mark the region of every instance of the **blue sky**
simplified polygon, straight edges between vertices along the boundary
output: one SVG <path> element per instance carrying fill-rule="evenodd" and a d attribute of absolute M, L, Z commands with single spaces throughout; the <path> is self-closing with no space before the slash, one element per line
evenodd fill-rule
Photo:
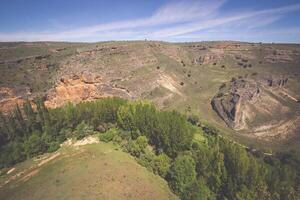
<path fill-rule="evenodd" d="M 230 40 L 261 42 L 289 42 L 300 43 L 300 0 L 176 0 L 106 0 L 9 0 L 0 0 L 0 41 L 78 41 L 89 42 L 113 40 L 141 40 L 146 38 L 150 40 L 159 40 L 180 42 L 189 41 Z"/>

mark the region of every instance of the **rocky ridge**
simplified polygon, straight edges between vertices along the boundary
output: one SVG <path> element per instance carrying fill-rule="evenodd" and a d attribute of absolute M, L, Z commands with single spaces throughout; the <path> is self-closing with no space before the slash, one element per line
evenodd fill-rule
<path fill-rule="evenodd" d="M 211 102 L 212 107 L 228 126 L 236 130 L 242 130 L 260 137 L 284 137 L 299 128 L 299 119 L 298 115 L 291 105 L 296 106 L 299 110 L 300 106 L 298 101 L 285 87 L 288 81 L 288 77 L 282 76 L 262 76 L 254 78 L 244 78 L 234 79 L 227 85 L 221 85 L 218 95 L 214 96 Z M 295 116 L 291 118 L 286 118 L 292 115 Z M 274 130 L 273 131 L 272 134 L 270 134 L 270 130 Z M 279 129 L 276 132 L 275 129 Z"/>

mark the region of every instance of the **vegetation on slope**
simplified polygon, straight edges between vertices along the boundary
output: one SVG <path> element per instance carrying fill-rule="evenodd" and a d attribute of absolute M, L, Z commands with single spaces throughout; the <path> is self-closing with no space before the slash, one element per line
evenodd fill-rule
<path fill-rule="evenodd" d="M 122 42 L 113 42 L 85 43 L 56 43 L 48 42 L 26 43 L 0 43 L 0 69 L 1 73 L 0 82 L 0 109 L 4 112 L 11 109 L 16 103 L 20 105 L 27 98 L 32 99 L 42 95 L 47 97 L 47 106 L 59 106 L 69 101 L 77 103 L 83 100 L 92 100 L 107 96 L 116 96 L 131 99 L 148 99 L 160 108 L 171 110 L 174 109 L 182 113 L 198 115 L 202 121 L 207 121 L 223 129 L 232 137 L 245 144 L 274 151 L 289 149 L 299 150 L 299 142 L 296 129 L 299 123 L 297 116 L 300 83 L 299 68 L 300 54 L 299 45 L 287 44 L 265 44 L 237 42 L 219 42 L 171 43 L 152 41 L 138 41 Z M 275 106 L 285 112 L 283 117 L 277 110 L 271 109 L 253 120 L 246 121 L 250 130 L 235 131 L 227 127 L 225 123 L 212 108 L 210 104 L 213 97 L 218 93 L 220 86 L 230 84 L 230 80 L 237 79 L 249 79 L 254 80 L 266 75 L 287 77 L 288 81 L 284 89 L 268 100 L 269 94 L 261 96 L 271 108 Z M 251 109 L 242 113 L 251 116 L 260 112 L 255 109 Z M 256 129 L 261 130 L 266 128 L 266 134 L 257 133 Z M 274 130 L 268 128 L 274 124 L 280 126 Z M 90 74 L 98 80 L 88 78 Z M 274 119 L 283 123 L 272 123 Z M 88 75 L 81 80 L 83 74 Z"/>
<path fill-rule="evenodd" d="M 134 158 L 128 154 L 119 150 L 115 145 L 102 142 L 80 146 L 75 145 L 78 141 L 71 145 L 66 142 L 57 152 L 46 154 L 38 158 L 30 159 L 13 167 L 15 170 L 8 175 L 0 176 L 0 199 L 7 200 L 55 200 L 62 199 L 67 200 L 98 199 L 147 200 L 159 199 L 164 200 L 175 200 L 179 198 L 172 193 L 166 181 L 150 172 L 136 162 Z M 23 174 L 15 178 L 18 173 Z M 56 159 L 49 160 L 57 155 Z M 4 185 L 7 180 L 11 181 Z"/>
<path fill-rule="evenodd" d="M 196 119 L 192 118 L 189 119 L 175 111 L 158 111 L 153 105 L 146 102 L 130 102 L 117 98 L 109 98 L 92 102 L 86 102 L 75 105 L 69 104 L 65 107 L 47 110 L 42 100 L 36 100 L 34 107 L 29 101 L 25 104 L 22 111 L 18 107 L 7 117 L 2 115 L 0 125 L 1 167 L 9 166 L 30 157 L 49 151 L 55 151 L 61 142 L 70 137 L 82 138 L 90 134 L 98 134 L 101 141 L 107 142 L 112 141 L 121 146 L 123 150 L 136 157 L 139 163 L 148 169 L 164 178 L 168 182 L 171 189 L 183 199 L 246 199 L 299 199 L 299 170 L 300 158 L 292 152 L 271 156 L 256 151 L 251 153 L 239 145 L 223 137 L 219 137 L 219 131 L 212 127 L 206 126 L 202 128 L 195 126 Z"/>

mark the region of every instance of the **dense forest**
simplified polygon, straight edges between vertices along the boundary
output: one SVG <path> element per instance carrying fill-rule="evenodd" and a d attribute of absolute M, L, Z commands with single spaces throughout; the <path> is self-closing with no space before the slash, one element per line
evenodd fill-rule
<path fill-rule="evenodd" d="M 175 111 L 159 111 L 151 103 L 139 101 L 133 102 L 118 98 L 106 98 L 92 102 L 83 102 L 76 105 L 70 104 L 60 108 L 52 109 L 47 109 L 41 99 L 26 102 L 21 108 L 17 106 L 9 115 L 0 114 L 0 168 L 8 167 L 29 158 L 48 152 L 56 151 L 67 138 L 81 139 L 88 135 L 94 134 L 98 136 L 101 141 L 114 143 L 136 158 L 138 162 L 154 173 L 162 177 L 168 182 L 171 189 L 183 200 L 203 199 L 234 200 L 287 200 L 300 199 L 300 157 L 294 152 L 278 153 L 274 155 L 266 155 L 259 151 L 252 152 L 224 137 L 220 137 L 220 131 L 209 125 L 200 125 L 197 117 L 187 117 Z"/>

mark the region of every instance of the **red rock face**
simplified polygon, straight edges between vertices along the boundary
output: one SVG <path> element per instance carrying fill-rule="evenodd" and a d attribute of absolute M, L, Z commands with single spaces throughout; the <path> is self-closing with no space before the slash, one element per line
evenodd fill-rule
<path fill-rule="evenodd" d="M 103 82 L 99 76 L 95 76 L 89 73 L 82 73 L 79 75 L 74 75 L 62 77 L 57 85 L 47 93 L 46 99 L 45 103 L 46 107 L 53 108 L 59 107 L 64 105 L 69 102 L 76 103 L 83 101 L 89 101 L 94 100 L 105 97 L 112 96 L 117 96 L 125 98 L 128 97 L 127 91 L 112 86 L 107 83 Z"/>
<path fill-rule="evenodd" d="M 17 92 L 12 88 L 5 87 L 1 87 L 0 90 L 0 112 L 4 113 L 5 114 L 9 113 L 16 105 L 22 106 L 25 101 L 22 97 L 23 96 L 17 96 Z"/>
<path fill-rule="evenodd" d="M 90 74 L 81 74 L 79 75 L 67 76 L 60 79 L 60 82 L 52 89 L 51 89 L 47 95 L 45 105 L 50 108 L 53 108 L 61 106 L 67 103 L 68 102 L 79 103 L 80 101 L 96 99 L 103 97 L 104 95 L 99 92 L 97 88 L 102 82 L 101 83 L 100 77 L 95 77 Z"/>

